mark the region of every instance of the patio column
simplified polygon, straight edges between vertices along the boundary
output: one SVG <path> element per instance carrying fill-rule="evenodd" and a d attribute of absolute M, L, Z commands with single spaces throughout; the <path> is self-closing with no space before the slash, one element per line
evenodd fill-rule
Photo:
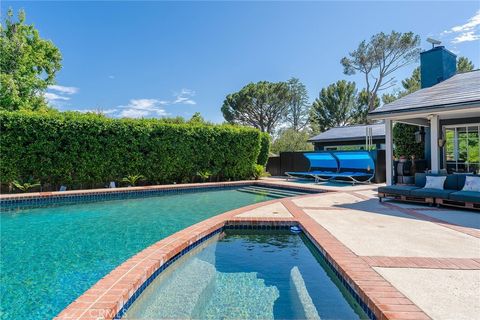
<path fill-rule="evenodd" d="M 438 144 L 439 134 L 439 119 L 438 115 L 430 115 L 429 120 L 430 118 L 430 146 L 431 150 L 430 154 L 431 160 L 431 169 L 432 173 L 439 173 L 440 163 L 440 152 Z"/>
<path fill-rule="evenodd" d="M 386 119 L 385 120 L 385 150 L 386 172 L 386 184 L 388 185 L 392 185 L 393 183 L 393 170 L 392 172 L 393 164 L 393 149 L 392 126 L 392 120 Z"/>

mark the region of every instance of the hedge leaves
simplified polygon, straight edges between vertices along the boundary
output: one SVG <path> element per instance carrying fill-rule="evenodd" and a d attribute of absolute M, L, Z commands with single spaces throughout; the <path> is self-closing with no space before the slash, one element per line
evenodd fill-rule
<path fill-rule="evenodd" d="M 260 152 L 261 134 L 258 130 L 239 126 L 194 124 L 172 124 L 153 119 L 112 119 L 93 114 L 61 113 L 46 114 L 29 112 L 16 112 L 0 111 L 1 134 L 0 139 L 0 178 L 3 185 L 14 180 L 38 179 L 44 186 L 55 188 L 62 183 L 70 188 L 84 188 L 104 185 L 110 181 L 120 181 L 124 176 L 139 174 L 143 175 L 149 183 L 191 182 L 199 171 L 211 171 L 214 180 L 246 179 L 251 177 Z M 261 163 L 268 154 L 268 148 L 262 147 Z"/>

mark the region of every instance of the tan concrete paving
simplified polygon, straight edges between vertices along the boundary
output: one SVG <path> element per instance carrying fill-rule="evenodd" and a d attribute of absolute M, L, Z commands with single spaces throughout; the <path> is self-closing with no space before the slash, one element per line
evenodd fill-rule
<path fill-rule="evenodd" d="M 308 208 L 317 207 L 323 208 L 328 207 L 335 207 L 344 208 L 344 204 L 353 204 L 365 201 L 353 195 L 345 193 L 335 192 L 336 193 L 331 193 L 320 195 L 316 197 L 309 197 L 292 200 L 297 206 L 302 207 L 310 207 Z"/>
<path fill-rule="evenodd" d="M 267 205 L 245 212 L 241 214 L 237 215 L 237 217 L 260 217 L 264 218 L 267 217 L 288 218 L 292 217 L 292 216 L 286 208 L 279 202 L 278 202 L 271 204 Z"/>
<path fill-rule="evenodd" d="M 439 210 L 424 208 L 419 212 L 430 217 L 443 220 L 450 223 L 456 224 L 462 226 L 473 228 L 480 229 L 480 214 L 476 212 L 471 212 L 464 210 Z"/>
<path fill-rule="evenodd" d="M 394 256 L 417 257 L 441 257 L 464 258 L 480 258 L 480 244 L 479 239 L 427 221 L 413 219 L 401 213 L 390 211 L 386 208 L 384 214 L 351 209 L 339 210 L 303 210 L 359 256 Z"/>
<path fill-rule="evenodd" d="M 426 220 L 426 216 L 442 220 L 448 223 L 459 225 L 472 230 L 478 230 L 480 217 L 479 213 L 462 210 L 440 209 L 419 204 L 411 204 L 392 202 L 386 205 L 378 202 L 376 186 L 348 186 L 342 191 L 324 193 L 317 195 L 291 199 L 299 207 L 347 247 L 359 256 L 395 257 L 412 258 L 412 265 L 407 265 L 408 268 L 373 268 L 382 276 L 433 319 L 480 319 L 480 270 L 459 270 L 454 267 L 443 269 L 435 265 L 435 269 L 416 268 L 415 259 L 428 258 L 449 258 L 480 259 L 480 239 L 472 235 L 463 228 L 456 228 Z M 271 204 L 250 211 L 243 215 L 252 216 L 267 217 L 286 213 L 285 207 Z M 286 184 L 295 182 L 281 182 Z M 326 190 L 323 186 L 317 187 Z"/>
<path fill-rule="evenodd" d="M 373 268 L 378 272 L 387 280 L 418 306 L 434 319 L 445 320 L 480 319 L 480 270 L 453 270 L 401 268 Z"/>

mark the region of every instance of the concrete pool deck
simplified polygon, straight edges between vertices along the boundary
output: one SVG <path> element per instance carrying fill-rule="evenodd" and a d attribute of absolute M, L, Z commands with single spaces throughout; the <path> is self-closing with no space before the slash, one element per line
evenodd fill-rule
<path fill-rule="evenodd" d="M 380 203 L 375 197 L 377 188 L 364 186 L 340 187 L 346 190 L 299 198 L 291 200 L 294 204 L 355 254 L 366 262 L 383 278 L 404 295 L 432 319 L 476 319 L 480 313 L 480 214 L 464 210 L 456 210 L 395 202 Z M 397 312 L 389 315 L 396 319 L 418 319 L 422 317 L 406 311 L 402 312 L 401 301 L 398 301 Z"/>
<path fill-rule="evenodd" d="M 299 223 L 307 235 L 379 319 L 476 319 L 480 313 L 480 213 L 392 202 L 379 203 L 376 197 L 376 185 L 340 185 L 330 192 L 273 200 L 237 209 L 211 218 L 190 227 L 160 241 L 129 259 L 106 276 L 59 314 L 58 319 L 112 319 L 138 289 L 161 265 L 194 242 L 227 224 L 273 225 Z M 261 181 L 272 186 L 286 186 L 299 183 L 281 181 L 272 178 Z M 312 187 L 325 190 L 323 185 Z"/>

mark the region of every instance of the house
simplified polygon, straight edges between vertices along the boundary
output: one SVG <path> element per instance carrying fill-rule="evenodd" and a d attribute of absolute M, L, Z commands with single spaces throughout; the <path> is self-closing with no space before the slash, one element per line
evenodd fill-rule
<path fill-rule="evenodd" d="M 358 150 L 367 148 L 368 144 L 374 145 L 376 150 L 383 149 L 385 148 L 385 126 L 382 122 L 378 124 L 364 125 L 355 125 L 339 127 L 334 127 L 311 138 L 308 141 L 314 144 L 315 151 L 334 150 L 351 150 L 353 149 Z"/>
<path fill-rule="evenodd" d="M 432 173 L 446 172 L 451 173 L 479 173 L 480 159 L 480 70 L 456 74 L 456 56 L 441 45 L 421 53 L 421 89 L 391 103 L 382 106 L 369 113 L 369 119 L 374 121 L 383 120 L 385 129 L 386 185 L 393 185 L 393 152 L 392 129 L 395 122 L 411 124 L 423 127 L 425 133 L 424 137 L 426 153 L 427 166 Z"/>

